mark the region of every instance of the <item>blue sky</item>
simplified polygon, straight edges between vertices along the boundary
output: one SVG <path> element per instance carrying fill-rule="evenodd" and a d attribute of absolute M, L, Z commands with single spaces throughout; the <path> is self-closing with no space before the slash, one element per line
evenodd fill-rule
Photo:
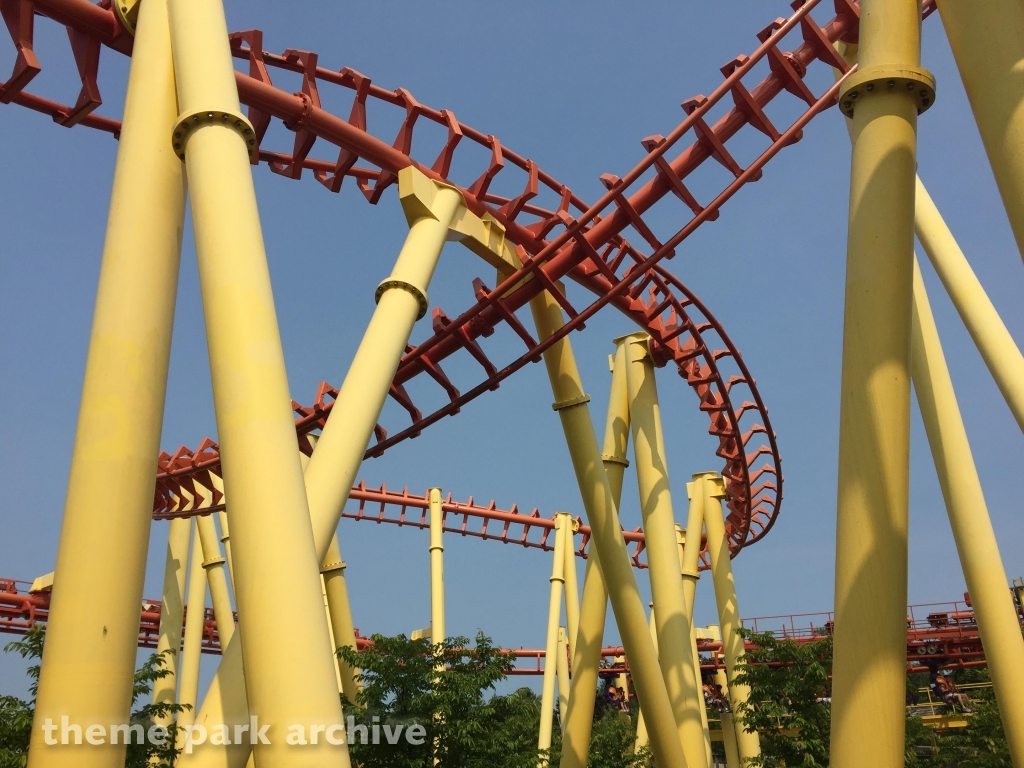
<path fill-rule="evenodd" d="M 669 131 L 684 117 L 679 103 L 718 85 L 720 65 L 757 47 L 756 32 L 790 11 L 787 3 L 446 3 L 302 4 L 303 13 L 277 3 L 231 1 L 226 4 L 230 29 L 261 28 L 267 50 L 304 49 L 319 52 L 321 66 L 355 68 L 386 88 L 406 87 L 422 104 L 453 110 L 460 120 L 495 136 L 591 201 L 601 195 L 601 173 L 625 174 L 643 155 L 640 138 Z M 734 561 L 742 616 L 829 610 L 832 605 L 838 413 L 849 152 L 842 116 L 834 110 L 812 121 L 802 142 L 781 152 L 764 173 L 678 249 L 670 268 L 703 298 L 740 348 L 770 411 L 781 447 L 786 484 L 782 515 L 769 535 Z M 69 131 L 26 109 L 0 108 L 3 232 L 0 242 L 0 575 L 28 580 L 53 568 L 117 144 L 109 135 L 80 128 Z M 308 177 L 296 184 L 262 167 L 254 173 L 293 397 L 308 404 L 322 379 L 339 384 L 373 306 L 373 289 L 388 273 L 407 230 L 393 191 L 372 208 L 351 183 L 335 196 Z M 363 479 L 416 490 L 437 484 L 456 497 L 583 513 L 542 366 L 529 366 L 499 388 L 362 468 Z M 1014 336 L 1024 338 L 1024 318 L 1012 308 L 1024 285 L 1024 272 L 937 14 L 924 24 L 923 63 L 938 77 L 937 104 L 920 119 L 919 173 Z M 922 266 L 1009 577 L 1024 574 L 1020 505 L 1022 436 L 926 259 Z M 542 647 L 550 555 L 450 535 L 445 542 L 449 633 L 486 632 L 506 646 Z M 429 624 L 427 533 L 346 521 L 339 526 L 357 625 L 363 632 L 403 633 Z M 190 224 L 186 228 L 162 446 L 169 451 L 216 434 Z M 958 600 L 964 586 L 921 422 L 915 411 L 912 442 L 910 602 Z M 685 482 L 693 472 L 721 468 L 692 391 L 668 367 L 658 373 L 678 518 L 685 515 Z M 612 338 L 635 330 L 625 318 L 608 309 L 572 337 L 596 422 L 603 424 Z M 36 48 L 44 69 L 29 90 L 68 103 L 79 88 L 65 33 L 51 21 L 37 19 Z M 493 273 L 465 250 L 450 244 L 431 288 L 431 300 L 453 316 L 472 303 L 472 278 Z M 101 66 L 102 114 L 119 117 L 127 60 L 105 49 Z M 159 597 L 167 524 L 154 524 L 146 596 Z M 0 691 L 23 691 L 23 663 L 0 655 Z M 621 516 L 629 528 L 640 524 L 635 481 L 626 479 Z M 698 622 L 715 622 L 710 586 L 703 579 L 698 591 Z M 290 137 L 277 125 L 267 142 L 290 149 Z M 811 87 L 820 94 L 830 74 L 817 64 Z M 430 335 L 424 323 L 413 340 Z M 385 418 L 402 419 L 390 405 Z"/>

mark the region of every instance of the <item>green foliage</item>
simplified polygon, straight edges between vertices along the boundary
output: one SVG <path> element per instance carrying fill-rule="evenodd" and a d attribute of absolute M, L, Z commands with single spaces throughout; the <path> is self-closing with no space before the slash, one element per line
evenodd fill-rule
<path fill-rule="evenodd" d="M 488 637 L 478 633 L 473 647 L 465 637 L 450 638 L 434 646 L 426 639 L 413 641 L 402 635 L 391 638 L 375 635 L 372 644 L 360 653 L 343 647 L 338 654 L 349 664 L 362 670 L 363 689 L 354 703 L 343 699 L 346 716 L 352 715 L 357 723 L 372 725 L 375 717 L 380 725 L 421 724 L 427 730 L 423 745 L 410 745 L 403 736 L 397 744 L 362 744 L 357 735 L 350 749 L 353 763 L 365 768 L 431 768 L 436 753 L 439 768 L 536 768 L 538 729 L 541 714 L 539 697 L 526 687 L 503 696 L 493 693 L 497 682 L 504 680 L 515 663 L 512 655 L 494 647 Z M 589 760 L 589 768 L 647 768 L 650 764 L 648 749 L 634 756 L 636 717 L 622 719 L 617 712 L 610 712 L 594 723 Z M 557 718 L 553 728 L 552 746 L 547 756 L 552 766 L 559 765 L 561 742 Z M 445 672 L 436 671 L 443 663 Z"/>
<path fill-rule="evenodd" d="M 598 720 L 594 722 L 588 759 L 588 768 L 648 768 L 653 765 L 649 746 L 645 746 L 639 753 L 634 754 L 638 708 L 633 706 L 633 712 L 628 719 L 613 711 L 608 711 Z"/>
<path fill-rule="evenodd" d="M 750 704 L 739 708 L 736 715 L 748 731 L 758 730 L 763 755 L 750 764 L 759 768 L 823 768 L 828 765 L 829 751 L 830 707 L 828 703 L 832 662 L 832 637 L 801 645 L 790 640 L 780 639 L 769 633 L 756 634 L 746 629 L 740 629 L 739 634 L 757 647 L 747 653 L 735 679 L 751 688 Z"/>
<path fill-rule="evenodd" d="M 39 679 L 45 635 L 44 627 L 37 625 L 29 630 L 24 637 L 5 646 L 4 651 L 16 653 L 23 658 L 37 660 L 26 671 L 31 681 L 30 688 L 31 700 L 25 702 L 13 696 L 0 696 L 0 768 L 25 768 Z M 136 705 L 141 697 L 151 695 L 153 682 L 170 674 L 170 670 L 164 665 L 168 651 L 150 656 L 134 675 L 132 705 Z M 166 765 L 171 765 L 177 753 L 173 746 L 174 738 L 168 738 L 168 744 L 164 747 L 148 744 L 128 744 L 125 764 L 126 768 L 146 768 L 152 756 L 158 758 Z M 131 713 L 130 724 L 141 724 L 145 732 L 157 717 L 164 718 L 183 710 L 185 706 L 177 704 L 146 704 Z"/>
<path fill-rule="evenodd" d="M 433 647 L 427 639 L 410 640 L 403 635 L 395 637 L 373 636 L 373 644 L 360 653 L 344 647 L 338 653 L 349 664 L 362 670 L 363 688 L 356 702 L 343 701 L 346 714 L 354 717 L 357 723 L 372 725 L 375 717 L 381 725 L 422 725 L 427 732 L 423 745 L 410 744 L 403 735 L 396 744 L 361 744 L 358 735 L 350 748 L 353 762 L 364 768 L 430 766 L 435 755 L 441 768 L 517 768 L 537 765 L 536 732 L 540 711 L 538 698 L 528 689 L 520 689 L 507 696 L 493 695 L 496 683 L 505 679 L 515 660 L 512 655 L 494 647 L 485 635 L 477 634 L 475 647 L 464 637 L 449 638 Z M 436 672 L 442 664 L 447 671 Z"/>
<path fill-rule="evenodd" d="M 24 768 L 27 761 L 27 753 L 30 737 L 35 698 L 37 693 L 40 666 L 38 662 L 28 667 L 27 674 L 31 681 L 29 689 L 31 699 L 27 702 L 12 696 L 0 696 L 0 768 Z M 44 630 L 38 625 L 28 630 L 25 636 L 4 646 L 4 652 L 16 653 L 22 657 L 37 660 L 41 658 L 44 636 Z"/>

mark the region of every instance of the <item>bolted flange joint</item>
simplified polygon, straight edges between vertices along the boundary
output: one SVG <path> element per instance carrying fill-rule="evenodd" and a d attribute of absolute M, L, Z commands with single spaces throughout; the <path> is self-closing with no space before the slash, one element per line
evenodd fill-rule
<path fill-rule="evenodd" d="M 422 319 L 428 311 L 428 300 L 426 294 L 416 286 L 406 281 L 390 278 L 379 284 L 375 292 L 375 302 L 379 304 L 381 298 L 385 292 L 391 289 L 397 288 L 405 290 L 410 293 L 417 299 L 418 305 L 418 309 L 417 320 Z"/>
<path fill-rule="evenodd" d="M 917 113 L 922 115 L 935 101 L 935 78 L 929 71 L 921 67 L 908 66 L 878 65 L 859 70 L 846 79 L 841 88 L 839 98 L 840 108 L 847 117 L 853 118 L 856 105 L 859 100 L 881 93 L 904 93 L 913 98 L 917 106 Z"/>
<path fill-rule="evenodd" d="M 113 4 L 116 16 L 124 28 L 130 35 L 134 36 L 139 12 L 139 4 L 141 0 L 116 0 Z"/>
<path fill-rule="evenodd" d="M 176 120 L 172 135 L 172 145 L 177 156 L 184 161 L 187 141 L 199 128 L 210 125 L 222 125 L 235 131 L 243 139 L 250 159 L 258 150 L 255 131 L 249 121 L 244 116 L 225 110 L 203 110 L 192 113 L 180 115 Z"/>

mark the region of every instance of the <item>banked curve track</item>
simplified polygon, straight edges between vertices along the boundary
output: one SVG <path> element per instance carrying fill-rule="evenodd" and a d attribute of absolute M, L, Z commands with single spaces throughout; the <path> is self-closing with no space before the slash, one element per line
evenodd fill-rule
<path fill-rule="evenodd" d="M 397 181 L 397 171 L 411 164 L 432 177 L 458 186 L 474 213 L 491 215 L 504 229 L 506 239 L 516 245 L 524 266 L 491 289 L 480 278 L 472 281 L 476 303 L 454 319 L 434 307 L 431 337 L 406 351 L 391 389 L 391 397 L 408 412 L 411 423 L 391 435 L 380 425 L 366 456 L 373 458 L 465 405 L 526 365 L 609 303 L 651 335 L 658 364 L 672 363 L 698 396 L 700 409 L 710 416 L 710 433 L 718 439 L 728 497 L 727 530 L 733 554 L 767 534 L 781 509 L 782 475 L 776 438 L 752 376 L 723 328 L 696 296 L 661 264 L 702 222 L 717 219 L 721 208 L 742 186 L 761 177 L 762 167 L 784 147 L 800 140 L 805 124 L 835 103 L 838 83 L 816 96 L 803 80 L 812 63 L 848 70 L 832 46 L 836 40 L 856 41 L 859 8 L 850 0 L 835 0 L 836 16 L 820 27 L 809 14 L 820 0 L 807 0 L 787 19 L 776 19 L 757 35 L 761 45 L 748 56 L 741 54 L 721 68 L 726 79 L 708 97 L 698 96 L 683 103 L 687 117 L 666 136 L 652 135 L 641 142 L 648 154 L 625 176 L 602 175 L 607 192 L 590 207 L 533 162 L 504 147 L 498 139 L 460 123 L 451 111 L 422 106 L 405 88 L 388 92 L 354 69 L 334 71 L 319 66 L 317 53 L 289 49 L 278 55 L 262 51 L 262 32 L 250 30 L 230 35 L 233 54 L 248 63 L 248 73 L 236 72 L 239 95 L 262 142 L 273 119 L 295 134 L 290 153 L 261 146 L 258 159 L 283 176 L 300 180 L 306 172 L 334 193 L 349 176 L 372 205 Z M 46 114 L 65 127 L 79 124 L 117 134 L 120 123 L 93 113 L 102 102 L 96 81 L 102 45 L 130 55 L 132 39 L 105 0 L 96 6 L 87 0 L 3 0 L 0 7 L 19 54 L 12 75 L 0 88 L 0 102 L 16 103 Z M 154 514 L 161 518 L 188 509 L 210 511 L 223 507 L 217 444 L 206 438 L 194 452 L 184 447 L 160 455 Z M 32 47 L 34 15 L 45 16 L 67 27 L 83 87 L 75 106 L 52 102 L 23 90 L 40 68 Z M 540 343 L 515 315 L 535 295 L 567 277 L 599 297 L 582 309 L 563 299 L 567 322 L 561 332 Z M 324 382 L 310 407 L 294 404 L 300 447 L 312 450 L 307 436 L 323 426 L 337 391 Z M 479 344 L 503 322 L 522 340 L 526 352 L 499 369 Z M 726 170 L 726 185 L 708 203 L 700 203 L 684 181 L 710 160 Z M 445 375 L 440 362 L 459 352 L 470 355 L 483 370 L 484 379 L 462 393 Z M 412 400 L 405 384 L 423 373 L 443 389 L 449 402 L 425 416 Z M 367 104 L 405 111 L 397 136 L 390 143 L 369 132 Z M 449 175 L 457 151 L 473 144 L 486 149 L 487 164 L 467 182 Z M 674 233 L 659 233 L 646 212 L 671 193 L 686 223 Z M 431 163 L 413 153 L 414 129 L 432 123 L 447 135 L 439 154 Z M 774 126 L 764 108 L 784 94 L 801 105 L 799 115 L 784 131 Z M 761 137 L 760 154 L 744 168 L 725 146 L 740 132 Z M 352 99 L 347 121 L 321 108 L 320 86 L 342 88 Z M 301 91 L 291 94 L 272 85 L 271 69 L 295 73 L 302 79 Z M 749 90 L 742 80 L 763 61 L 769 73 Z M 338 157 L 318 160 L 309 156 L 318 141 Z M 491 187 L 521 189 L 517 194 L 499 195 Z M 792 51 L 781 50 L 786 40 L 798 43 Z M 722 115 L 709 126 L 713 110 Z"/>

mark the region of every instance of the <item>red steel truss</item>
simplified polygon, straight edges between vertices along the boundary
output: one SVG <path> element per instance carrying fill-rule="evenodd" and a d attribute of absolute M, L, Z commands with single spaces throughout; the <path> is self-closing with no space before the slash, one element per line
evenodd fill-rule
<path fill-rule="evenodd" d="M 498 509 L 493 499 L 487 506 L 476 505 L 472 497 L 464 502 L 454 501 L 450 492 L 442 502 L 444 532 L 551 551 L 553 546 L 548 537 L 554 530 L 554 517 L 543 518 L 537 508 L 523 514 L 514 503 L 508 510 Z M 369 488 L 362 482 L 352 488 L 350 499 L 359 503 L 356 511 L 344 511 L 342 518 L 416 527 L 422 529 L 429 528 L 427 495 L 410 494 L 407 487 L 400 491 L 390 490 L 384 484 L 379 488 Z M 195 495 L 194 486 L 187 486 L 185 492 L 183 508 L 153 513 L 156 519 L 195 516 L 225 509 L 215 496 Z M 633 545 L 631 559 L 634 567 L 647 568 L 647 563 L 639 557 L 645 548 L 645 535 L 640 527 L 630 531 L 622 531 L 628 545 Z M 582 537 L 576 553 L 586 559 L 592 530 L 577 516 L 578 533 Z M 706 552 L 702 552 L 701 570 L 709 569 Z M 197 486 L 200 491 L 207 490 L 202 486 Z"/>
<path fill-rule="evenodd" d="M 907 672 L 927 670 L 930 664 L 944 669 L 984 666 L 986 661 L 973 611 L 966 601 L 909 606 L 907 618 Z M 30 582 L 0 578 L 0 632 L 22 634 L 33 626 L 47 623 L 50 592 L 29 592 Z M 758 632 L 770 632 L 777 637 L 791 639 L 799 643 L 812 642 L 830 634 L 833 626 L 832 613 L 822 613 L 742 619 L 743 626 Z M 145 600 L 142 606 L 138 647 L 155 648 L 159 634 L 160 601 Z M 530 675 L 543 673 L 544 649 L 508 649 L 520 661 L 512 674 Z M 205 608 L 202 653 L 219 654 L 221 650 L 212 608 Z M 628 671 L 628 661 L 622 661 L 626 651 L 620 647 L 602 648 L 603 664 L 608 672 Z M 698 651 L 708 656 L 702 662 L 702 668 L 712 669 L 721 664 L 716 655 L 721 649 L 721 643 L 698 639 Z M 372 641 L 357 632 L 357 647 L 361 650 Z M 1024 615 L 1018 607 L 1018 616 L 1024 625 Z M 750 651 L 755 646 L 748 642 L 745 647 Z"/>

